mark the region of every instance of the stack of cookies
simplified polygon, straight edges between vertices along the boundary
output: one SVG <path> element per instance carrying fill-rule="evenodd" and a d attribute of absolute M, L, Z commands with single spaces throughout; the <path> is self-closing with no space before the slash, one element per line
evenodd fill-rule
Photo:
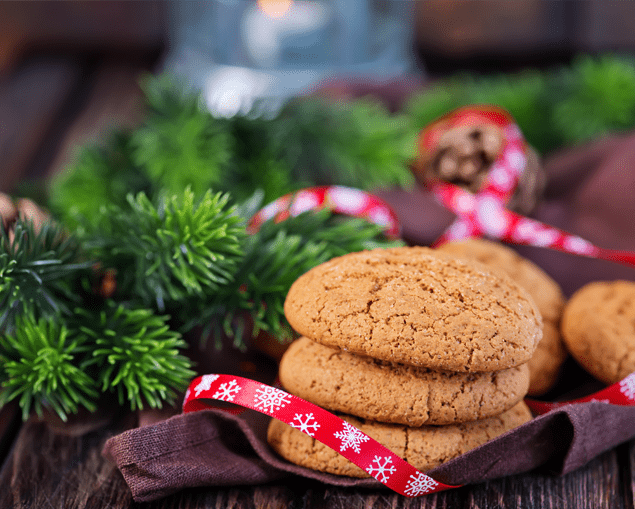
<path fill-rule="evenodd" d="M 541 268 L 512 249 L 499 243 L 482 239 L 471 239 L 449 243 L 439 247 L 440 251 L 456 257 L 476 260 L 496 270 L 502 270 L 521 286 L 526 289 L 535 302 L 543 320 L 543 337 L 529 362 L 530 380 L 528 395 L 533 396 L 543 395 L 556 385 L 562 367 L 567 357 L 568 353 L 560 333 L 560 323 L 566 299 L 558 283 Z"/>
<path fill-rule="evenodd" d="M 291 345 L 281 360 L 279 378 L 285 390 L 340 415 L 346 421 L 370 435 L 420 470 L 430 469 L 481 444 L 531 419 L 531 414 L 522 401 L 529 386 L 528 364 L 542 336 L 542 318 L 531 296 L 507 276 L 477 262 L 458 259 L 424 247 L 405 247 L 352 253 L 327 262 L 302 275 L 290 289 L 284 308 L 289 323 L 302 337 Z M 289 461 L 316 470 L 357 477 L 368 477 L 367 473 L 332 450 L 294 428 L 274 419 L 269 426 L 268 440 L 272 447 Z"/>

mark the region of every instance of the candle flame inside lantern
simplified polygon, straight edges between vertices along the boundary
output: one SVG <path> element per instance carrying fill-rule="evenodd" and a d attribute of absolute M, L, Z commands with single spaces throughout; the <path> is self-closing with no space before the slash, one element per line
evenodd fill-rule
<path fill-rule="evenodd" d="M 293 2 L 292 0 L 257 0 L 257 4 L 261 11 L 271 18 L 280 18 L 284 16 L 289 10 Z"/>

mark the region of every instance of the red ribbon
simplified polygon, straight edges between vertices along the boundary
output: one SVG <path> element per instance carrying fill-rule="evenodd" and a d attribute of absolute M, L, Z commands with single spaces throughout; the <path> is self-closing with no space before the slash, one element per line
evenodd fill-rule
<path fill-rule="evenodd" d="M 475 194 L 440 180 L 429 185 L 431 191 L 442 204 L 458 216 L 451 226 L 433 243 L 436 247 L 446 242 L 484 235 L 507 243 L 545 247 L 573 254 L 616 262 L 635 267 L 635 253 L 601 248 L 578 236 L 514 212 L 505 207 L 515 190 L 527 164 L 527 146 L 521 131 L 510 115 L 502 109 L 490 106 L 470 106 L 453 111 L 428 127 L 420 135 L 420 150 L 422 159 L 426 159 L 433 151 L 443 129 L 463 125 L 488 124 L 500 129 L 503 139 L 499 155 L 492 166 L 481 189 Z"/>
<path fill-rule="evenodd" d="M 257 411 L 277 419 L 316 439 L 339 453 L 395 492 L 409 497 L 413 497 L 458 487 L 444 484 L 421 472 L 378 442 L 350 424 L 324 409 L 277 388 L 238 376 L 219 374 L 208 374 L 196 378 L 192 381 L 186 393 L 183 408 L 184 413 L 205 409 L 209 406 L 208 401 L 213 400 L 229 402 Z"/>
<path fill-rule="evenodd" d="M 635 371 L 618 382 L 590 395 L 578 399 L 561 402 L 545 402 L 527 399 L 525 401 L 532 411 L 537 414 L 543 414 L 557 408 L 572 404 L 591 402 L 597 402 L 625 406 L 635 406 Z"/>
<path fill-rule="evenodd" d="M 336 213 L 365 219 L 371 222 L 386 228 L 386 236 L 393 238 L 400 238 L 400 226 L 397 216 L 387 203 L 374 195 L 358 189 L 341 186 L 317 186 L 319 187 L 306 188 L 296 192 L 285 195 L 268 204 L 250 219 L 247 229 L 250 233 L 256 232 L 265 221 L 272 219 L 278 223 L 289 217 L 294 217 L 304 212 L 326 208 Z"/>

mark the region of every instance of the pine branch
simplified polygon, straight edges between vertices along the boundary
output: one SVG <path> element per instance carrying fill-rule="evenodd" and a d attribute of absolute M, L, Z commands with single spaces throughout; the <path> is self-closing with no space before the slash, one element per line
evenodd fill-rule
<path fill-rule="evenodd" d="M 93 379 L 79 366 L 85 350 L 80 339 L 71 337 L 67 328 L 54 318 L 36 320 L 30 313 L 16 318 L 15 330 L 12 335 L 0 334 L 0 407 L 12 400 L 17 399 L 22 410 L 22 416 L 25 421 L 33 410 L 40 416 L 45 408 L 49 408 L 56 412 L 65 422 L 69 414 L 76 413 L 81 406 L 91 411 L 96 409 L 95 401 L 98 395 Z"/>
<path fill-rule="evenodd" d="M 318 98 L 300 98 L 289 102 L 278 117 L 272 121 L 270 141 L 288 158 L 295 180 L 323 184 L 338 184 L 369 190 L 379 187 L 399 186 L 407 188 L 412 187 L 414 180 L 408 166 L 416 152 L 416 131 L 406 115 L 391 115 L 381 103 L 366 98 L 348 102 L 333 102 Z"/>
<path fill-rule="evenodd" d="M 565 142 L 572 143 L 589 140 L 593 137 L 626 130 L 635 125 L 635 63 L 632 57 L 627 58 L 610 55 L 605 55 L 598 58 L 585 57 L 577 59 L 571 68 L 561 77 L 566 83 L 569 93 L 566 98 L 556 104 L 553 109 L 551 120 L 561 133 Z"/>
<path fill-rule="evenodd" d="M 234 209 L 228 205 L 229 196 L 209 191 L 198 202 L 191 190 L 187 189 L 179 195 L 160 198 L 157 205 L 153 203 L 142 193 L 129 199 L 128 207 L 122 208 L 113 207 L 103 213 L 100 223 L 89 244 L 96 259 L 100 259 L 104 267 L 117 269 L 118 298 L 137 300 L 145 307 L 151 307 L 163 312 L 174 302 L 178 307 L 181 301 L 190 297 L 201 297 L 227 284 L 233 279 L 236 265 L 241 257 L 240 243 L 245 234 L 243 220 L 234 214 Z"/>
<path fill-rule="evenodd" d="M 83 258 L 77 241 L 62 231 L 61 227 L 51 222 L 45 222 L 37 234 L 32 223 L 17 219 L 9 233 L 3 230 L 0 236 L 0 310 L 0 329 L 13 329 L 16 317 L 22 314 L 31 313 L 36 318 L 70 314 L 71 307 L 79 303 L 80 298 L 76 291 L 79 279 L 87 274 L 92 264 Z"/>
<path fill-rule="evenodd" d="M 214 118 L 204 106 L 200 94 L 188 92 L 168 75 L 163 75 L 157 78 L 146 76 L 143 86 L 150 111 L 144 125 L 134 131 L 132 135 L 133 157 L 136 164 L 143 169 L 151 180 L 158 187 L 166 190 L 172 194 L 179 194 L 189 185 L 197 194 L 201 194 L 211 187 L 216 188 L 224 181 L 224 174 L 232 155 L 232 138 L 225 121 Z"/>
<path fill-rule="evenodd" d="M 196 373 L 190 369 L 193 363 L 180 352 L 187 346 L 178 333 L 170 329 L 167 323 L 167 317 L 155 315 L 150 309 L 129 309 L 122 305 L 109 300 L 100 312 L 95 312 L 88 309 L 77 309 L 75 322 L 78 337 L 83 343 L 91 345 L 92 353 L 82 366 L 96 372 L 96 384 L 101 387 L 101 392 L 116 391 L 120 404 L 128 402 L 133 410 L 137 408 L 142 409 L 145 401 L 151 408 L 161 408 L 164 401 L 170 404 L 174 402 L 179 391 L 185 390 L 189 381 Z"/>
<path fill-rule="evenodd" d="M 115 132 L 104 147 L 85 147 L 81 150 L 75 163 L 53 177 L 49 187 L 49 207 L 62 221 L 69 228 L 82 232 L 87 223 L 94 226 L 101 209 L 109 205 L 125 206 L 127 193 L 136 194 L 140 192 L 153 193 L 154 185 L 142 169 L 133 162 L 133 148 L 129 132 Z"/>

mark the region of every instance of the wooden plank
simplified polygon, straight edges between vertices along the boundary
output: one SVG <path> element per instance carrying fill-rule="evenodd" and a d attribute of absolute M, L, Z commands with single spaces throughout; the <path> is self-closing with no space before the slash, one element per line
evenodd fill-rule
<path fill-rule="evenodd" d="M 582 468 L 563 476 L 558 477 L 534 473 L 504 478 L 473 487 L 466 507 L 474 508 L 493 507 L 508 508 L 514 507 L 533 508 L 552 507 L 578 509 L 608 507 L 617 509 L 633 507 L 631 502 L 624 497 L 623 482 L 620 472 L 625 466 L 621 461 L 616 448 L 597 457 Z"/>
<path fill-rule="evenodd" d="M 11 190 L 25 173 L 30 163 L 36 156 L 45 138 L 53 127 L 58 117 L 81 78 L 81 64 L 74 59 L 58 57 L 32 59 L 22 64 L 14 73 L 0 81 L 0 191 L 6 192 Z"/>
<path fill-rule="evenodd" d="M 0 465 L 3 463 L 10 450 L 12 444 L 19 430 L 21 422 L 21 415 L 17 403 L 12 402 L 0 408 Z"/>
<path fill-rule="evenodd" d="M 630 502 L 630 507 L 635 508 L 635 439 L 626 445 L 627 455 L 627 469 L 627 475 L 628 491 L 627 496 Z"/>
<path fill-rule="evenodd" d="M 115 129 L 135 126 L 139 124 L 143 116 L 143 96 L 139 84 L 140 75 L 146 70 L 143 62 L 136 63 L 105 60 L 100 64 L 92 77 L 92 81 L 84 107 L 65 132 L 56 154 L 52 159 L 49 166 L 41 172 L 49 177 L 63 170 L 73 163 L 81 146 L 103 144 Z"/>
<path fill-rule="evenodd" d="M 75 424 L 64 428 L 56 428 L 48 423 L 32 418 L 23 425 L 17 437 L 11 453 L 5 461 L 0 476 L 0 507 L 54 507 L 75 508 L 84 507 L 97 495 L 103 508 L 105 504 L 101 495 L 102 487 L 116 481 L 116 476 L 120 476 L 114 465 L 107 462 L 101 455 L 102 444 L 110 435 L 133 425 L 130 415 L 118 415 L 114 413 L 112 417 L 104 419 L 104 415 L 94 415 L 95 429 L 91 426 L 93 417 L 80 417 Z M 131 503 L 129 490 L 117 489 L 118 502 Z M 75 430 L 82 434 L 74 435 Z"/>

